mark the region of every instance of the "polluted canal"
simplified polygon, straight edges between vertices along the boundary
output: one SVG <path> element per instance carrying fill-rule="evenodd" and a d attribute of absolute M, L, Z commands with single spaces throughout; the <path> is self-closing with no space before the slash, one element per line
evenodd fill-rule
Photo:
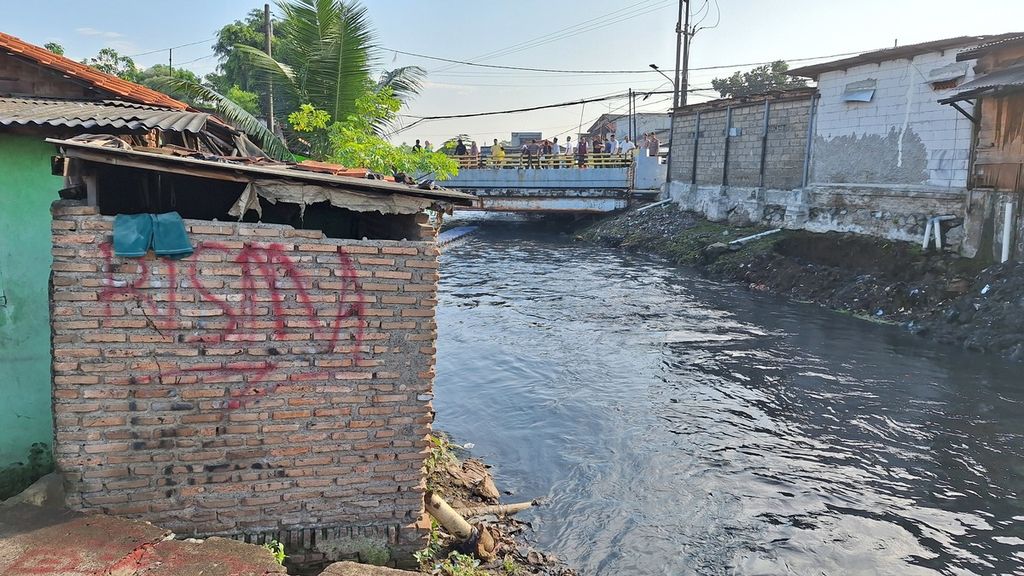
<path fill-rule="evenodd" d="M 487 221 L 471 237 L 445 250 L 442 259 L 435 425 L 493 464 L 498 486 L 515 494 L 508 501 L 544 497 L 546 506 L 521 515 L 534 526 L 534 541 L 585 574 L 1024 574 L 1024 392 L 1021 366 L 936 346 L 899 330 L 714 282 L 656 260 L 577 243 L 524 222 Z"/>

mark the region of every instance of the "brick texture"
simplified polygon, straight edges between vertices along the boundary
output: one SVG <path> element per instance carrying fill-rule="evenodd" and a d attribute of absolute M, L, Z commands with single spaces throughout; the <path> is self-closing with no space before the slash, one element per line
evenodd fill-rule
<path fill-rule="evenodd" d="M 416 548 L 423 532 L 414 526 L 422 515 L 423 467 L 432 415 L 437 253 L 433 242 L 329 240 L 319 233 L 276 225 L 186 221 L 196 252 L 183 260 L 115 258 L 111 244 L 112 217 L 98 215 L 93 209 L 62 200 L 53 206 L 52 324 L 56 460 L 65 475 L 68 506 L 147 520 L 182 535 L 271 535 L 313 550 L 317 534 L 376 535 L 393 546 Z"/>

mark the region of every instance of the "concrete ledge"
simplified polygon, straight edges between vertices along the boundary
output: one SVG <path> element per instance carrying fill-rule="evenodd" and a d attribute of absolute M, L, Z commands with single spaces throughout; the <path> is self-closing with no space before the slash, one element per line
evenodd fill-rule
<path fill-rule="evenodd" d="M 390 568 L 356 563 L 352 562 L 339 562 L 329 566 L 322 572 L 320 576 L 400 576 L 412 574 L 418 574 L 418 572 L 412 572 Z"/>

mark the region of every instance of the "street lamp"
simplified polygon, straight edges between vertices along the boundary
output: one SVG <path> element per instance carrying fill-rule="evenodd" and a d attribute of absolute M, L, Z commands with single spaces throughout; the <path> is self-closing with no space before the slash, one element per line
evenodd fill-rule
<path fill-rule="evenodd" d="M 674 91 L 676 88 L 676 82 L 672 78 L 668 77 L 665 73 L 661 71 L 657 65 L 652 63 L 648 66 L 660 74 L 668 80 L 671 84 Z"/>

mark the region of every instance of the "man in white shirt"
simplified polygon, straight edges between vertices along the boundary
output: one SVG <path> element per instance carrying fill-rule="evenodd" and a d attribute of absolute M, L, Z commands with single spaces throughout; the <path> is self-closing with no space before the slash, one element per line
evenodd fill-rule
<path fill-rule="evenodd" d="M 576 145 L 571 142 L 571 136 L 567 136 L 565 144 L 565 154 L 569 156 L 574 155 L 575 151 L 575 147 Z"/>
<path fill-rule="evenodd" d="M 611 145 L 610 154 L 619 154 L 619 143 L 614 133 L 609 136 Z"/>
<path fill-rule="evenodd" d="M 619 152 L 623 154 L 628 154 L 635 149 L 635 146 L 628 136 L 626 136 L 619 146 Z"/>

